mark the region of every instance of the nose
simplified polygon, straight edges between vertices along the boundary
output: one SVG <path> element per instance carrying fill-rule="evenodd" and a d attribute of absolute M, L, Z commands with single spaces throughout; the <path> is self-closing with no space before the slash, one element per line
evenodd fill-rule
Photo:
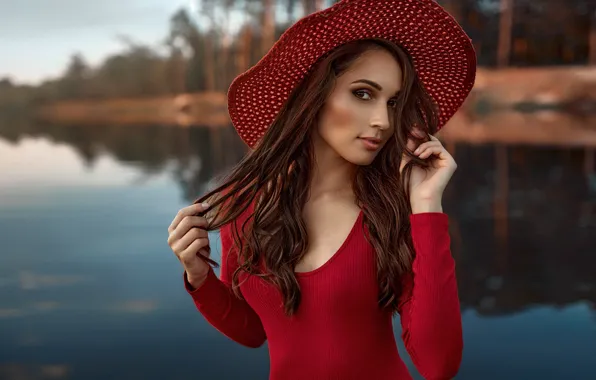
<path fill-rule="evenodd" d="M 387 130 L 390 126 L 390 116 L 389 114 L 390 110 L 384 105 L 381 107 L 376 107 L 376 108 L 372 116 L 371 123 L 371 127 L 378 128 L 382 130 Z"/>

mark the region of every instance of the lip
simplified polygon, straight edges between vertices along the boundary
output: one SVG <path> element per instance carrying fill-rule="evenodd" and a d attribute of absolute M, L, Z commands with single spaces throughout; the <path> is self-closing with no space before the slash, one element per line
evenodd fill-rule
<path fill-rule="evenodd" d="M 361 137 L 362 143 L 363 141 L 364 146 L 367 150 L 374 151 L 378 150 L 381 144 L 382 140 L 377 138 L 369 137 Z"/>

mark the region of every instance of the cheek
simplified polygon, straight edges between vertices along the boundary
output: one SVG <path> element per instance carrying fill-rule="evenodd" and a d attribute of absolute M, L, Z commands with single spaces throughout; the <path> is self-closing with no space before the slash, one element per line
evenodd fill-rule
<path fill-rule="evenodd" d="M 329 101 L 325 106 L 321 115 L 319 127 L 319 131 L 321 135 L 328 139 L 341 140 L 351 140 L 358 136 L 359 133 L 358 126 L 360 122 L 358 118 L 361 114 L 351 101 L 347 99 L 335 99 Z"/>
<path fill-rule="evenodd" d="M 329 110 L 329 114 L 331 123 L 336 125 L 337 128 L 342 128 L 346 129 L 353 128 L 355 120 L 355 118 L 358 114 L 350 103 L 346 101 L 336 101 L 330 104 Z"/>

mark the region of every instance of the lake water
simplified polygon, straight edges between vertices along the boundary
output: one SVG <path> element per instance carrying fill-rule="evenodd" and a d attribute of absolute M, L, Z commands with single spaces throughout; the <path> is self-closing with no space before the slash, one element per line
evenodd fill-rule
<path fill-rule="evenodd" d="M 259 349 L 247 349 L 227 339 L 206 323 L 183 288 L 180 265 L 167 245 L 167 228 L 176 212 L 205 190 L 214 174 L 226 169 L 243 155 L 243 147 L 231 131 L 202 128 L 114 127 L 66 127 L 33 125 L 17 132 L 6 126 L 0 129 L 0 379 L 267 379 L 269 362 L 266 345 Z M 596 344 L 596 175 L 585 171 L 583 148 L 571 148 L 470 146 L 459 143 L 453 153 L 460 166 L 445 196 L 444 209 L 450 216 L 454 256 L 457 262 L 466 349 L 458 379 L 594 379 Z M 399 323 L 394 324 L 401 354 L 415 374 L 399 337 Z M 219 252 L 217 235 L 213 235 L 214 253 Z"/>

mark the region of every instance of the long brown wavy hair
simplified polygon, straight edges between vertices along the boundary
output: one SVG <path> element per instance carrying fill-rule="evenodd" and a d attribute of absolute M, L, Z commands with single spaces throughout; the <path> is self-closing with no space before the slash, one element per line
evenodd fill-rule
<path fill-rule="evenodd" d="M 413 165 L 427 168 L 432 159 L 421 160 L 405 148 L 409 137 L 419 144 L 430 139 L 419 137 L 413 126 L 426 134 L 435 134 L 438 124 L 436 104 L 424 89 L 415 72 L 412 61 L 405 49 L 385 39 L 369 39 L 350 42 L 340 46 L 323 56 L 293 92 L 257 146 L 223 177 L 216 188 L 197 199 L 195 203 L 207 201 L 211 206 L 205 215 L 210 222 L 206 230 L 216 230 L 235 220 L 254 202 L 254 210 L 242 226 L 233 223 L 232 233 L 237 250 L 238 268 L 233 275 L 232 287 L 237 296 L 241 297 L 238 281 L 241 272 L 262 277 L 276 286 L 283 296 L 285 314 L 294 315 L 302 297 L 294 270 L 308 249 L 308 237 L 302 211 L 309 197 L 310 176 L 313 172 L 314 154 L 312 136 L 320 109 L 333 89 L 336 78 L 342 75 L 359 56 L 372 49 L 384 49 L 394 56 L 403 71 L 403 83 L 390 121 L 395 127 L 394 137 L 388 141 L 370 166 L 358 166 L 352 186 L 355 196 L 363 211 L 365 223 L 370 233 L 370 241 L 376 252 L 377 276 L 379 287 L 378 306 L 397 312 L 402 276 L 411 273 L 414 251 L 410 233 L 409 216 L 411 212 L 408 189 L 409 179 Z M 405 153 L 411 159 L 401 174 L 399 169 Z M 218 266 L 214 260 L 206 259 L 213 266 Z"/>

